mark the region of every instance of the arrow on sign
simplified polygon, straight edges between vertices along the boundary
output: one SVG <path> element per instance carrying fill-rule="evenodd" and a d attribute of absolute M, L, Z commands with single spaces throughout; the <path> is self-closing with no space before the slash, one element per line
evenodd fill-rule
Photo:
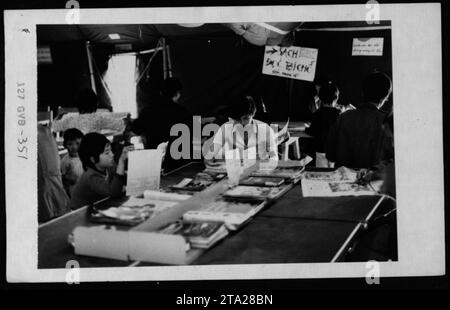
<path fill-rule="evenodd" d="M 265 51 L 267 52 L 265 53 L 271 54 L 275 54 L 278 50 L 276 48 L 272 47 L 272 50 Z"/>

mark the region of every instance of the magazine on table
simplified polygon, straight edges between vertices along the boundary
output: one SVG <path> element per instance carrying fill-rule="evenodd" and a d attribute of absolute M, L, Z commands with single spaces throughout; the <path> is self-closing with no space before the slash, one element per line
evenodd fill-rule
<path fill-rule="evenodd" d="M 190 210 L 183 214 L 183 219 L 190 221 L 212 221 L 223 222 L 229 229 L 233 230 L 247 221 L 255 215 L 263 206 L 263 202 L 246 202 L 228 201 L 221 198 L 209 203 L 196 210 Z"/>
<path fill-rule="evenodd" d="M 214 183 L 218 182 L 225 177 L 225 174 L 209 173 L 201 172 L 196 174 L 193 178 L 185 178 L 177 184 L 169 187 L 171 190 L 178 191 L 190 191 L 194 192 L 201 191 Z"/>
<path fill-rule="evenodd" d="M 285 190 L 286 186 L 278 187 L 269 187 L 247 186 L 242 186 L 240 185 L 226 191 L 223 195 L 224 198 L 230 199 L 250 201 L 262 201 L 268 199 L 273 199 L 277 198 L 283 194 Z"/>
<path fill-rule="evenodd" d="M 90 206 L 89 219 L 91 222 L 115 225 L 134 226 L 141 223 L 150 218 L 172 207 L 179 203 L 172 201 L 161 201 L 136 197 L 132 196 L 127 201 L 120 205 L 116 206 L 109 206 L 102 208 L 95 206 Z"/>
<path fill-rule="evenodd" d="M 300 178 L 304 169 L 304 166 L 293 166 L 289 167 L 277 166 L 276 168 L 272 170 L 264 169 L 260 169 L 251 173 L 250 176 L 259 177 L 267 177 L 282 178 L 288 180 L 296 180 Z"/>
<path fill-rule="evenodd" d="M 100 223 L 116 225 L 134 226 L 141 223 L 154 215 L 155 211 L 155 206 L 152 204 L 141 206 L 124 206 L 110 207 L 106 209 L 98 209 L 93 207 L 89 215 L 89 220 L 96 223 Z"/>
<path fill-rule="evenodd" d="M 186 239 L 193 248 L 208 248 L 210 247 L 223 238 L 228 235 L 228 231 L 223 223 L 217 222 L 205 222 L 183 221 L 176 221 L 168 224 L 159 229 L 156 233 L 167 234 L 174 234 L 181 235 L 186 238 Z"/>
<path fill-rule="evenodd" d="M 331 182 L 357 182 L 357 171 L 345 167 L 341 167 L 333 171 L 306 171 L 303 176 L 304 179 L 311 180 Z"/>
<path fill-rule="evenodd" d="M 240 185 L 258 186 L 267 187 L 276 187 L 280 186 L 285 182 L 285 178 L 271 177 L 264 177 L 250 176 L 240 181 Z"/>
<path fill-rule="evenodd" d="M 212 182 L 208 181 L 196 180 L 192 178 L 185 178 L 177 184 L 175 185 L 170 186 L 170 189 L 177 191 L 192 191 L 196 192 L 197 191 L 201 191 L 204 189 L 208 186 L 212 184 Z"/>

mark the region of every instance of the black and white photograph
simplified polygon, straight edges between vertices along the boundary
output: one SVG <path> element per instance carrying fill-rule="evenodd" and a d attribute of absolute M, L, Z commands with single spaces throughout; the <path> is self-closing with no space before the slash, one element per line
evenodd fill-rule
<path fill-rule="evenodd" d="M 58 10 L 5 11 L 5 154 L 7 241 L 7 279 L 11 282 L 60 282 L 72 283 L 98 281 L 283 279 L 360 277 L 375 283 L 381 277 L 406 276 L 437 276 L 445 274 L 444 203 L 442 108 L 442 65 L 439 4 L 381 4 L 373 0 L 364 5 L 85 9 L 80 4 Z"/>

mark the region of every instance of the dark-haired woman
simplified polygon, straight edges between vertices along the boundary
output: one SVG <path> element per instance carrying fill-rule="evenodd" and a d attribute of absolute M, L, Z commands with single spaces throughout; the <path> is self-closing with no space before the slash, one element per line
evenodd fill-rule
<path fill-rule="evenodd" d="M 229 121 L 223 124 L 216 133 L 213 139 L 210 150 L 205 156 L 205 165 L 215 165 L 216 159 L 224 159 L 226 150 L 238 150 L 242 153 L 246 150 L 254 148 L 256 152 L 256 160 L 270 161 L 275 168 L 278 161 L 276 134 L 266 123 L 253 119 L 256 112 L 256 107 L 253 99 L 249 96 L 243 96 L 234 99 L 232 104 L 228 110 Z"/>

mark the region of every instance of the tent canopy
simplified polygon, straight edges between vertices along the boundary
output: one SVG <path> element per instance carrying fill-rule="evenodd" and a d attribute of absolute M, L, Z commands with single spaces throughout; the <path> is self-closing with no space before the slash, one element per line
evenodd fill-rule
<path fill-rule="evenodd" d="M 95 44 L 119 45 L 119 50 L 123 50 L 123 44 L 129 44 L 128 50 L 137 51 L 155 47 L 160 37 L 168 38 L 175 37 L 226 37 L 241 36 L 251 43 L 258 46 L 265 45 L 292 44 L 292 34 L 305 30 L 313 30 L 328 29 L 343 30 L 352 28 L 367 29 L 374 29 L 378 27 L 389 26 L 388 22 L 382 21 L 378 24 L 369 25 L 364 22 L 284 22 L 254 23 L 248 22 L 220 24 L 132 24 L 97 25 L 82 24 L 78 25 L 43 25 L 38 28 L 38 44 L 72 41 L 89 41 Z"/>

